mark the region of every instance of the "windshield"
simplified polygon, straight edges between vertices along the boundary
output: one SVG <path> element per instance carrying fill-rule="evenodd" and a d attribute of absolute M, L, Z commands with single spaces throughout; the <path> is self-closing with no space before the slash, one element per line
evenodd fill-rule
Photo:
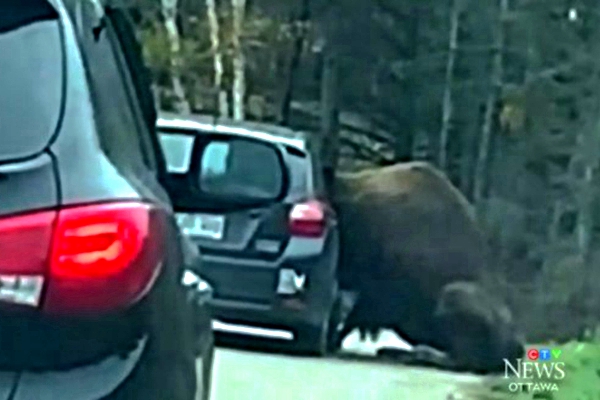
<path fill-rule="evenodd" d="M 62 53 L 59 24 L 56 11 L 50 7 L 46 0 L 28 0 L 24 1 L 0 1 L 0 161 L 26 157 L 40 151 L 44 148 L 55 131 L 59 116 L 61 101 L 61 91 L 63 76 Z"/>
<path fill-rule="evenodd" d="M 282 192 L 284 181 L 284 175 L 278 151 L 273 146 L 255 141 L 234 138 L 225 141 L 215 140 L 211 141 L 204 148 L 201 156 L 199 176 L 200 188 L 203 192 L 213 195 L 230 198 L 239 197 L 252 200 L 269 200 L 277 198 Z"/>

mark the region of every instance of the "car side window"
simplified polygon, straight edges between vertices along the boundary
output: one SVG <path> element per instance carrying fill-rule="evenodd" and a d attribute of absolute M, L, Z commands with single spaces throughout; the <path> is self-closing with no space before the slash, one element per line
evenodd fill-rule
<path fill-rule="evenodd" d="M 100 30 L 96 29 L 98 22 L 97 14 L 90 2 L 82 2 L 81 19 L 82 28 L 80 32 L 92 100 L 94 106 L 96 122 L 98 126 L 100 143 L 104 151 L 117 168 L 123 173 L 141 174 L 148 169 L 148 157 L 145 153 L 139 118 L 135 105 L 131 100 L 131 96 L 127 89 L 127 77 L 123 72 L 119 55 L 120 47 L 110 40 L 115 37 L 109 19 L 104 17 L 104 27 Z"/>

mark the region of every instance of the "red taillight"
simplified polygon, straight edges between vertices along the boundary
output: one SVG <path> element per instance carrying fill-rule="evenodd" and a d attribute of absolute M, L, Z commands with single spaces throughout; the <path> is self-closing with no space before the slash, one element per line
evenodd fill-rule
<path fill-rule="evenodd" d="M 109 310 L 129 305 L 145 294 L 157 275 L 162 261 L 165 227 L 160 214 L 149 205 L 136 202 L 125 202 L 121 203 L 111 203 L 63 209 L 59 213 L 54 234 L 49 272 L 50 279 L 43 309 L 53 312 L 84 311 L 98 311 Z"/>
<path fill-rule="evenodd" d="M 325 228 L 325 208 L 319 201 L 314 200 L 297 204 L 293 206 L 289 216 L 289 231 L 292 236 L 307 237 L 320 237 L 324 234 Z"/>
<path fill-rule="evenodd" d="M 10 275 L 25 276 L 37 276 L 46 279 L 46 289 L 42 307 L 46 311 L 56 313 L 73 312 L 106 311 L 128 306 L 145 294 L 158 274 L 163 256 L 164 222 L 159 213 L 149 205 L 137 202 L 121 202 L 72 207 L 56 211 L 45 212 L 0 220 L 0 278 Z"/>
<path fill-rule="evenodd" d="M 67 209 L 60 212 L 54 235 L 50 273 L 54 278 L 67 279 L 78 279 L 105 278 L 122 273 L 131 266 L 142 251 L 150 233 L 150 206 L 143 204 L 128 203 L 124 204 L 113 204 Z"/>
<path fill-rule="evenodd" d="M 58 212 L 52 211 L 0 219 L 0 275 L 43 275 L 46 268 L 53 230 L 53 225 Z"/>
<path fill-rule="evenodd" d="M 44 275 L 46 270 L 48 257 L 50 250 L 53 226 L 57 213 L 52 211 L 0 219 L 0 301 L 10 304 L 32 306 L 36 306 L 40 304 L 44 283 Z"/>

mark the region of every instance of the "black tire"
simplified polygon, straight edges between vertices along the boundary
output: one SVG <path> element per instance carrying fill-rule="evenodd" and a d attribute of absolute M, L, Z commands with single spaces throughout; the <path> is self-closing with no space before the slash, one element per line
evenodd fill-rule
<path fill-rule="evenodd" d="M 343 319 L 342 317 L 343 311 L 341 299 L 338 299 L 334 304 L 330 320 L 329 336 L 328 343 L 328 353 L 336 353 L 341 347 L 341 342 L 340 338 L 343 328 Z"/>
<path fill-rule="evenodd" d="M 184 400 L 205 400 L 198 393 L 196 362 L 182 359 L 170 363 L 166 363 L 158 357 L 149 342 L 148 348 L 136 369 L 123 385 L 113 394 L 107 397 L 106 400 L 159 400 L 163 399 Z"/>
<path fill-rule="evenodd" d="M 324 357 L 336 350 L 337 337 L 341 311 L 341 305 L 339 300 L 336 300 L 328 311 L 323 317 L 320 324 L 303 326 L 296 330 L 295 346 L 297 350 L 304 354 L 319 357 Z"/>
<path fill-rule="evenodd" d="M 179 285 L 177 280 L 161 277 L 160 287 L 156 291 L 149 316 L 148 341 L 143 354 L 136 368 L 130 376 L 112 395 L 108 396 L 106 400 L 202 400 L 201 387 L 198 383 L 198 377 L 201 373 L 196 362 L 194 332 L 192 323 L 193 309 L 186 301 L 186 294 L 183 287 Z"/>
<path fill-rule="evenodd" d="M 322 357 L 326 355 L 329 347 L 326 341 L 326 337 L 328 336 L 327 325 L 325 321 L 323 321 L 323 325 L 315 326 L 304 326 L 296 329 L 295 348 L 300 354 L 318 357 Z"/>

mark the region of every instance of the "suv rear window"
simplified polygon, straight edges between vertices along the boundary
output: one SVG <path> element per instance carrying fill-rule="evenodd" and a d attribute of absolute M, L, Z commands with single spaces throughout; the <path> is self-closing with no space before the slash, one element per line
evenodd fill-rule
<path fill-rule="evenodd" d="M 283 190 L 284 180 L 284 173 L 280 156 L 277 150 L 272 146 L 258 141 L 234 138 L 219 140 L 212 140 L 204 146 L 200 162 L 200 189 L 205 193 L 222 197 L 233 198 L 237 197 L 245 199 L 258 200 L 268 200 L 278 198 Z"/>
<path fill-rule="evenodd" d="M 28 157 L 42 150 L 48 143 L 56 127 L 59 116 L 61 104 L 63 75 L 62 52 L 58 14 L 46 0 L 0 1 L 0 78 L 0 161 Z"/>

